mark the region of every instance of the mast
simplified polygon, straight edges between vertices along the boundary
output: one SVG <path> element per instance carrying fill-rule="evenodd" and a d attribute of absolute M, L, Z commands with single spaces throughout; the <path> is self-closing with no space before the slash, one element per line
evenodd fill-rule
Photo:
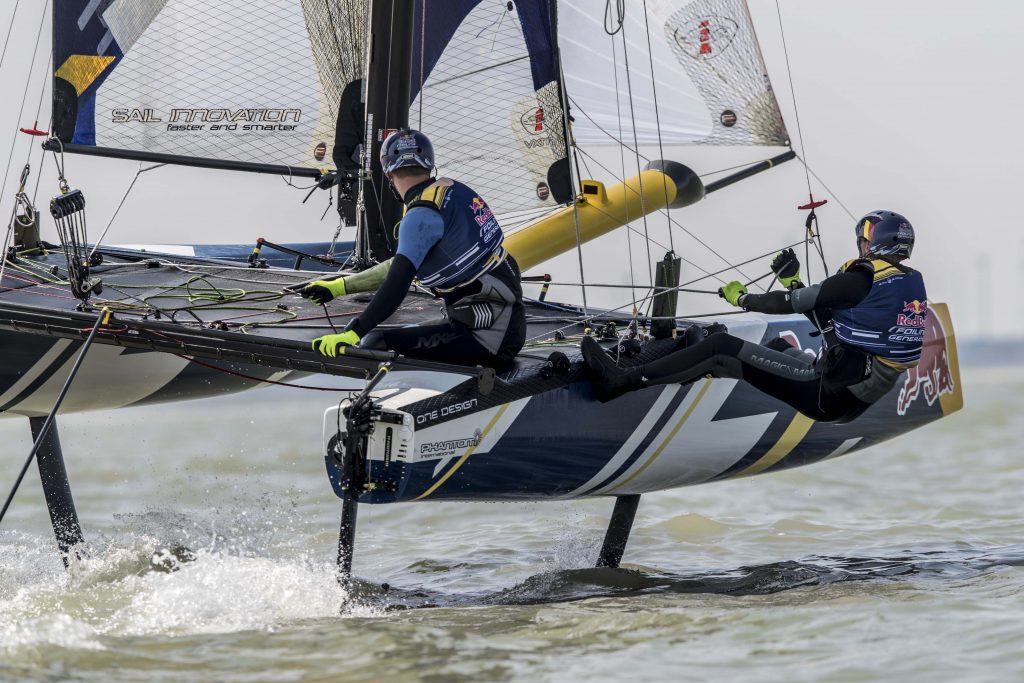
<path fill-rule="evenodd" d="M 356 242 L 356 256 L 364 265 L 392 257 L 396 246 L 394 228 L 402 214 L 402 204 L 390 189 L 379 161 L 382 142 L 391 131 L 407 127 L 411 93 L 411 75 L 413 46 L 414 0 L 371 0 L 366 79 L 366 119 L 360 197 L 362 208 Z"/>

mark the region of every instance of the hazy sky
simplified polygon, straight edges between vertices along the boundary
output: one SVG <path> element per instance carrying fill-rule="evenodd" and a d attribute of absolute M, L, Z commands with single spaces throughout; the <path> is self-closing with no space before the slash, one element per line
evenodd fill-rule
<path fill-rule="evenodd" d="M 912 264 L 924 272 L 931 300 L 949 302 L 959 335 L 1024 335 L 1024 236 L 1017 211 L 1024 178 L 1024 101 L 1019 70 L 1024 61 L 1024 4 L 1015 0 L 860 0 L 856 2 L 781 0 L 808 162 L 855 215 L 883 207 L 904 213 L 917 229 L 918 243 Z M 303 194 L 289 188 L 277 177 L 168 167 L 143 175 L 107 238 L 109 243 L 168 242 L 253 242 L 258 235 L 280 241 L 330 239 L 334 212 L 321 224 L 324 196 L 301 206 Z M 674 217 L 728 258 L 737 262 L 801 238 L 803 217 L 794 207 L 807 199 L 803 170 L 797 161 L 712 196 L 699 205 L 674 213 Z M 8 93 L 0 110 L 0 154 L 7 155 L 14 128 L 32 123 L 45 64 L 38 62 L 29 89 L 29 112 L 17 118 L 43 0 L 22 0 L 7 59 L 0 71 L 0 83 Z M 88 196 L 90 229 L 95 234 L 104 227 L 139 165 L 131 162 L 68 157 L 68 177 Z M 774 0 L 749 1 L 769 70 L 796 146 L 797 137 Z M 586 278 L 593 282 L 629 282 L 625 233 L 620 231 L 585 247 Z M 853 222 L 834 201 L 820 211 L 823 237 L 831 267 L 854 255 Z M 758 157 L 759 152 L 686 147 L 666 150 L 666 156 L 705 172 Z M 674 237 L 676 250 L 707 269 L 718 268 L 722 262 L 678 230 Z M 540 268 L 572 282 L 579 279 L 574 253 Z M 708 297 L 684 297 L 679 313 L 698 313 L 721 309 L 721 303 Z M 646 248 L 634 239 L 634 270 L 638 281 L 647 281 Z M 39 204 L 57 192 L 51 161 L 47 163 Z M 589 291 L 589 300 L 604 304 L 621 303 L 621 295 Z M 28 151 L 28 140 L 20 135 L 15 148 L 15 175 Z M 15 1 L 0 0 L 1 41 Z M 669 241 L 664 221 L 651 221 L 647 229 L 662 243 Z M 12 178 L 7 181 L 2 211 L 9 212 Z M 767 271 L 767 260 L 746 270 L 753 275 Z M 606 150 L 606 161 L 618 163 L 618 153 Z M 578 296 L 563 288 L 561 299 Z"/>

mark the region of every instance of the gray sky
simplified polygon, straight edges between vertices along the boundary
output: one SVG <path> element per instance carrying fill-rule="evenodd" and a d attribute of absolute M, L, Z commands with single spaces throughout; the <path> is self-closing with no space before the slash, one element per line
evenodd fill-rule
<path fill-rule="evenodd" d="M 1024 232 L 1020 231 L 1016 202 L 1024 172 L 1024 143 L 1020 132 L 1024 103 L 1018 70 L 1024 59 L 1019 27 L 1024 24 L 1024 4 L 1013 0 L 977 0 L 967 3 L 944 0 L 860 0 L 856 3 L 815 0 L 781 0 L 808 162 L 855 215 L 882 207 L 902 212 L 914 223 L 919 238 L 912 264 L 924 272 L 931 300 L 949 302 L 958 334 L 964 337 L 1024 335 L 1024 316 L 1018 303 L 1024 293 Z M 303 207 L 303 193 L 287 188 L 280 178 L 167 167 L 142 176 L 106 240 L 112 243 L 253 242 L 258 235 L 279 241 L 324 240 L 333 232 L 333 213 L 322 223 L 323 195 Z M 794 162 L 715 195 L 673 216 L 730 260 L 739 261 L 801 238 L 803 217 L 794 207 L 807 200 L 804 173 L 798 162 Z M 45 65 L 38 63 L 29 90 L 29 112 L 16 118 L 43 2 L 22 0 L 7 59 L 0 70 L 0 83 L 8 94 L 0 110 L 0 154 L 7 154 L 14 128 L 32 123 Z M 88 195 L 91 234 L 102 230 L 139 166 L 134 162 L 67 157 L 68 178 Z M 774 0 L 749 1 L 769 70 L 796 147 L 798 143 Z M 591 282 L 630 282 L 625 232 L 619 231 L 585 247 L 586 277 Z M 819 211 L 830 268 L 853 256 L 852 222 L 835 201 Z M 758 157 L 760 151 L 689 148 L 666 149 L 666 156 L 705 172 Z M 720 267 L 717 258 L 678 230 L 674 235 L 676 251 L 706 268 Z M 540 268 L 566 280 L 579 280 L 575 253 Z M 683 297 L 680 313 L 699 313 L 722 309 L 712 297 Z M 647 281 L 646 248 L 634 238 L 634 278 Z M 38 202 L 42 205 L 57 191 L 49 160 Z M 591 303 L 622 303 L 622 294 L 588 290 Z M 665 222 L 652 219 L 647 226 L 651 236 L 667 244 Z M 15 175 L 28 151 L 28 140 L 20 135 L 15 148 Z M 7 26 L 15 0 L 0 0 L 0 29 Z M 745 270 L 752 276 L 767 271 L 768 259 Z M 556 288 L 551 295 L 568 300 L 579 293 Z M 618 152 L 607 151 L 606 162 L 618 164 Z M 3 212 L 10 212 L 10 196 L 3 196 Z M 652 257 L 661 257 L 661 247 L 652 247 Z M 684 266 L 684 279 L 696 272 Z M 822 275 L 816 262 L 812 275 Z"/>

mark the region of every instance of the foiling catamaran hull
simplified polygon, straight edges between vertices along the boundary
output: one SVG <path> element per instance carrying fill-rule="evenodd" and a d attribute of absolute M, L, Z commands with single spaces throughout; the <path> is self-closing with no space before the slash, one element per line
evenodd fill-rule
<path fill-rule="evenodd" d="M 369 484 L 358 502 L 380 503 L 433 500 L 530 500 L 629 495 L 775 471 L 814 463 L 889 440 L 961 409 L 962 399 L 955 338 L 946 305 L 931 305 L 921 365 L 905 374 L 889 394 L 848 425 L 817 423 L 741 381 L 705 378 L 687 386 L 655 387 L 633 392 L 606 403 L 597 402 L 578 355 L 563 374 L 536 365 L 504 375 L 489 394 L 483 394 L 471 380 L 447 391 L 427 390 L 423 376 L 405 377 L 400 371 L 383 380 L 373 394 L 383 411 L 368 440 Z M 812 326 L 804 317 L 777 318 L 751 314 L 697 323 L 726 322 L 731 333 L 759 343 L 781 336 L 798 348 L 817 349 Z M 328 473 L 338 495 L 345 496 L 337 456 L 346 420 L 336 406 L 326 410 L 324 426 Z M 667 340 L 650 342 L 639 358 L 652 357 L 674 343 Z"/>
<path fill-rule="evenodd" d="M 214 359 L 198 362 L 166 353 L 155 353 L 101 344 L 93 347 L 84 362 L 77 387 L 73 387 L 61 408 L 64 413 L 81 412 L 206 398 L 268 386 L 268 382 L 286 381 L 302 374 L 295 371 L 251 363 L 226 362 Z M 48 413 L 75 360 L 80 344 L 73 340 L 48 337 L 0 328 L 0 417 L 44 415 Z M 165 245 L 131 245 L 104 248 L 107 253 L 131 255 L 135 258 L 195 259 L 199 263 L 224 263 L 245 266 L 253 253 L 254 245 L 230 244 Z M 265 246 L 258 253 L 261 267 L 299 269 L 306 271 L 333 271 L 336 267 L 307 258 L 298 263 L 295 254 L 325 254 L 330 250 L 339 261 L 344 261 L 352 251 L 352 242 L 333 244 L 323 242 Z M 59 292 L 49 291 L 49 297 L 59 296 Z M 347 383 L 356 389 L 358 381 Z"/>

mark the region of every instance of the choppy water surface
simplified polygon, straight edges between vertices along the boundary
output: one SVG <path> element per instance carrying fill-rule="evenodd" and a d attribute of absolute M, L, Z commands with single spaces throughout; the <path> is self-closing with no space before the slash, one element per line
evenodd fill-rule
<path fill-rule="evenodd" d="M 623 571 L 592 569 L 611 503 L 429 504 L 361 508 L 355 573 L 368 581 L 346 596 L 331 573 L 339 507 L 322 472 L 318 423 L 324 397 L 280 389 L 213 401 L 62 418 L 61 432 L 91 557 L 67 572 L 59 565 L 34 468 L 0 534 L 0 679 L 89 680 L 615 680 L 744 679 L 767 680 L 1020 680 L 1024 675 L 1024 463 L 1019 447 L 1024 439 L 1024 372 L 986 369 L 965 373 L 967 409 L 956 416 L 890 444 L 810 468 L 644 497 Z M 0 421 L 4 490 L 30 446 L 25 420 Z M 171 573 L 152 569 L 155 548 L 188 546 L 197 558 Z"/>

